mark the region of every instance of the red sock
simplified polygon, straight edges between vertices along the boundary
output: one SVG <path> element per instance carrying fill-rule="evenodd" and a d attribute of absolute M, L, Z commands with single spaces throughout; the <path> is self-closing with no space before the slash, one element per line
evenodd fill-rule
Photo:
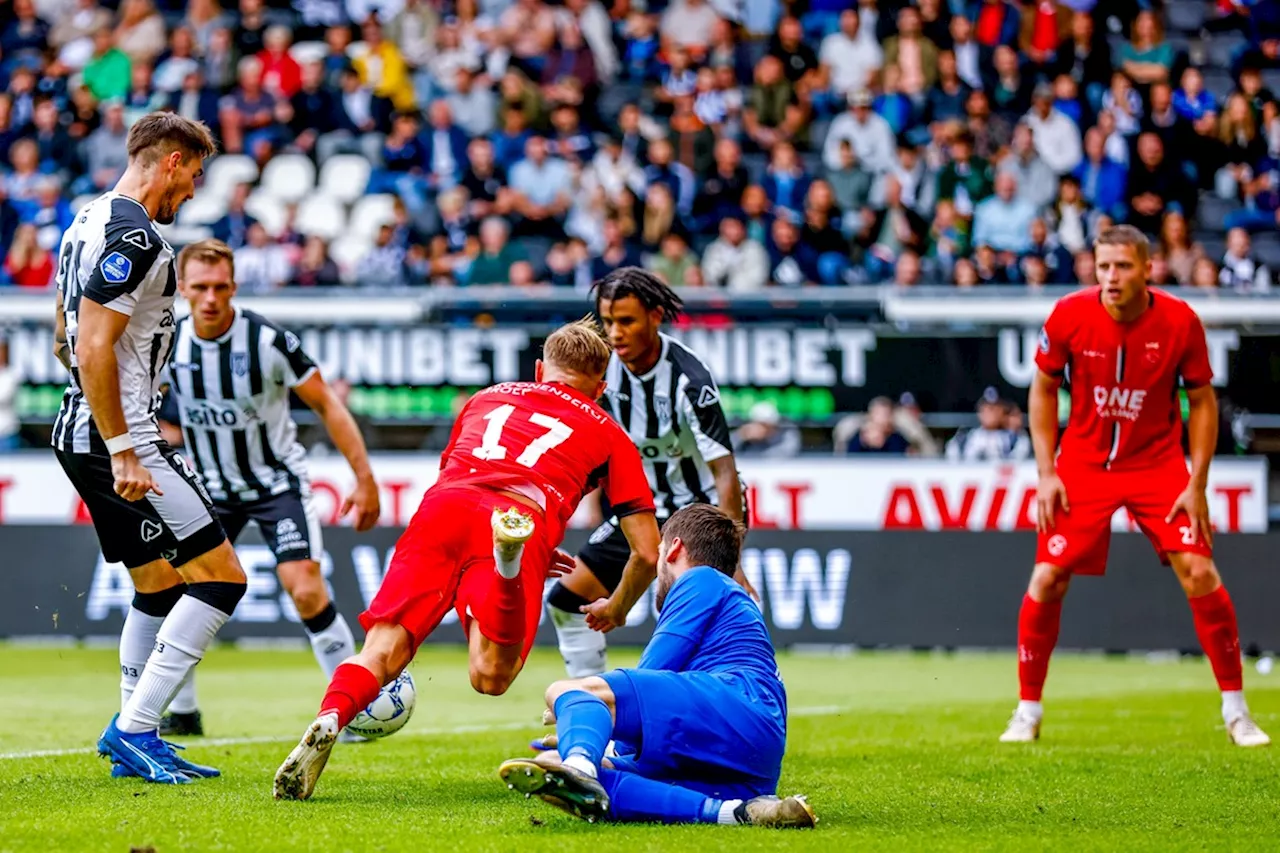
<path fill-rule="evenodd" d="M 1232 601 L 1224 585 L 1206 595 L 1189 599 L 1196 632 L 1204 652 L 1209 660 L 1221 691 L 1242 691 L 1242 665 L 1236 615 Z"/>
<path fill-rule="evenodd" d="M 490 587 L 489 594 L 480 614 L 476 614 L 482 634 L 491 641 L 502 646 L 511 646 L 523 644 L 525 637 L 526 621 L 525 612 L 526 606 L 521 575 L 511 580 L 503 578 L 495 573 L 494 581 Z"/>
<path fill-rule="evenodd" d="M 1020 698 L 1025 701 L 1040 702 L 1051 656 L 1058 639 L 1062 602 L 1042 603 L 1035 601 L 1029 594 L 1024 596 L 1019 616 L 1019 631 L 1018 635 Z"/>
<path fill-rule="evenodd" d="M 337 712 L 339 728 L 345 728 L 361 710 L 365 709 L 377 696 L 382 686 L 372 672 L 359 664 L 343 663 L 337 667 L 320 706 L 320 713 Z"/>

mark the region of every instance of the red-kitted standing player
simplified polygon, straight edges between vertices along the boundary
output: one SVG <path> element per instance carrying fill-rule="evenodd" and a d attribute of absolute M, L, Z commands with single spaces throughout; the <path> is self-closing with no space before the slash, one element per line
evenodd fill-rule
<path fill-rule="evenodd" d="M 478 692 L 500 696 L 517 676 L 533 644 L 541 612 L 544 583 L 554 564 L 567 571 L 573 558 L 554 552 L 581 498 L 599 485 L 603 489 L 632 550 L 614 595 L 583 606 L 591 626 L 601 631 L 620 626 L 655 575 L 659 537 L 652 495 L 637 448 L 622 429 L 597 404 L 611 352 L 598 324 L 586 319 L 559 329 L 546 339 L 535 382 L 502 383 L 477 393 L 460 412 L 442 459 L 439 480 L 426 495 L 402 537 L 380 589 L 360 621 L 368 633 L 362 651 L 337 667 L 316 717 L 275 776 L 275 798 L 304 799 L 310 797 L 339 732 L 399 674 L 450 609 L 456 608 L 469 642 L 471 683 Z"/>
<path fill-rule="evenodd" d="M 1000 741 L 1029 742 L 1038 739 L 1043 711 L 1041 697 L 1050 658 L 1058 636 L 1062 602 L 1073 574 L 1100 575 L 1105 571 L 1113 513 L 1125 507 L 1153 544 L 1163 562 L 1171 565 L 1189 600 L 1196 632 L 1221 690 L 1223 719 L 1233 743 L 1248 747 L 1269 745 L 1270 739 L 1251 718 L 1242 692 L 1242 667 L 1235 610 L 1212 559 L 1212 534 L 1205 494 L 1208 472 L 1217 439 L 1218 413 L 1203 325 L 1187 303 L 1148 286 L 1150 256 L 1148 239 L 1130 225 L 1105 230 L 1094 246 L 1099 284 L 1060 299 L 1042 329 L 1030 397 L 1030 425 L 1039 473 L 1037 557 L 1019 619 L 1019 673 L 1021 700 Z M 1177 396 L 1180 379 L 1189 399 L 1190 474 L 1181 448 L 1182 426 Z M 1057 388 L 1066 379 L 1071 391 L 1070 419 L 1057 448 Z"/>

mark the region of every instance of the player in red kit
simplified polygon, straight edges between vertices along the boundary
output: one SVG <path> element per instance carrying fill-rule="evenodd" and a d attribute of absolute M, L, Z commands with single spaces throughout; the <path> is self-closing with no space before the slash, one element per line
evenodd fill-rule
<path fill-rule="evenodd" d="M 1204 490 L 1217 438 L 1218 413 L 1203 325 L 1187 303 L 1148 286 L 1150 259 L 1148 239 L 1130 225 L 1107 229 L 1095 243 L 1097 285 L 1060 299 L 1042 329 L 1036 360 L 1038 369 L 1030 391 L 1030 426 L 1039 471 L 1037 559 L 1019 617 L 1019 675 L 1021 700 L 1000 741 L 1029 742 L 1038 739 L 1042 715 L 1041 694 L 1059 630 L 1061 605 L 1073 574 L 1100 575 L 1105 571 L 1113 513 L 1124 507 L 1153 544 L 1162 561 L 1172 567 L 1189 600 L 1196 632 L 1222 692 L 1222 713 L 1230 738 L 1239 746 L 1268 746 L 1270 739 L 1251 718 L 1242 692 L 1242 666 L 1234 607 L 1212 559 L 1212 533 Z M 1190 474 L 1182 450 L 1182 425 L 1177 397 L 1180 380 L 1189 400 Z M 1058 445 L 1058 387 L 1066 380 L 1071 392 L 1070 419 Z"/>
<path fill-rule="evenodd" d="M 599 485 L 618 516 L 632 553 L 615 594 L 582 607 L 598 631 L 620 626 L 655 575 L 659 537 L 652 495 L 636 445 L 597 403 L 611 351 L 594 321 L 581 321 L 559 329 L 547 338 L 534 382 L 497 384 L 476 394 L 460 412 L 442 459 L 439 480 L 426 495 L 402 537 L 377 595 L 359 621 L 368 633 L 362 651 L 336 668 L 318 714 L 276 775 L 273 790 L 276 799 L 309 798 L 340 731 L 406 668 L 419 646 L 454 607 L 469 641 L 471 683 L 478 693 L 502 695 L 520 670 L 534 641 L 542 606 L 544 584 L 554 565 L 563 572 L 573 567 L 573 558 L 555 551 L 581 498 Z"/>

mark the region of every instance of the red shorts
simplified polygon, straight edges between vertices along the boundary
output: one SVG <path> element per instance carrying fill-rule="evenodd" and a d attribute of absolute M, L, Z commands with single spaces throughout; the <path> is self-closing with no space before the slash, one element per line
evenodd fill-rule
<path fill-rule="evenodd" d="M 1060 466 L 1057 470 L 1066 490 L 1070 513 L 1055 512 L 1054 526 L 1046 533 L 1039 533 L 1036 562 L 1052 564 L 1079 574 L 1100 575 L 1105 573 L 1113 514 L 1121 508 L 1126 509 L 1157 551 L 1162 563 L 1168 564 L 1168 554 L 1182 552 L 1212 556 L 1211 547 L 1202 541 L 1192 542 L 1187 514 L 1181 512 L 1168 524 L 1165 520 L 1171 508 L 1188 484 L 1189 476 L 1185 461 L 1178 459 L 1154 468 L 1116 472 Z"/>
<path fill-rule="evenodd" d="M 451 608 L 456 608 L 467 637 L 471 619 L 478 621 L 482 632 L 497 616 L 490 604 L 492 587 L 501 580 L 495 569 L 491 522 L 492 510 L 517 506 L 517 502 L 493 490 L 476 486 L 456 486 L 430 489 L 396 546 L 392 560 L 380 587 L 368 609 L 359 616 L 366 633 L 375 623 L 401 624 L 413 637 L 415 650 L 439 624 Z M 523 550 L 521 581 L 525 599 L 525 636 L 521 659 L 529 655 L 541 618 L 543 589 L 549 571 L 554 544 L 546 541 L 547 523 L 537 515 L 535 531 Z"/>

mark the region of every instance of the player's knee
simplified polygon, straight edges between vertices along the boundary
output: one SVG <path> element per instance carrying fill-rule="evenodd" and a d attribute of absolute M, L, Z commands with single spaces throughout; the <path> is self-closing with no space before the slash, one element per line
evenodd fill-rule
<path fill-rule="evenodd" d="M 553 709 L 557 700 L 563 695 L 568 692 L 578 689 L 582 679 L 562 679 L 551 684 L 547 688 L 544 694 L 544 701 L 548 709 Z"/>
<path fill-rule="evenodd" d="M 1069 586 L 1071 576 L 1070 571 L 1062 567 L 1047 563 L 1038 563 L 1034 568 L 1028 588 L 1028 592 L 1033 599 L 1042 603 L 1047 603 L 1061 600 L 1065 595 Z"/>
<path fill-rule="evenodd" d="M 546 598 L 546 603 L 553 610 L 551 614 L 554 620 L 557 612 L 571 614 L 580 614 L 582 606 L 589 603 L 584 597 L 568 589 L 561 581 L 557 581 L 552 587 Z"/>
<path fill-rule="evenodd" d="M 281 583 L 290 595 L 300 616 L 305 620 L 319 613 L 329 604 L 329 596 L 321 574 L 319 564 L 313 561 L 298 561 L 279 565 L 278 572 Z"/>
<path fill-rule="evenodd" d="M 205 581 L 188 584 L 186 594 L 204 603 L 221 611 L 229 616 L 233 614 L 238 603 L 248 589 L 245 582 Z"/>
<path fill-rule="evenodd" d="M 475 691 L 484 695 L 500 696 L 506 693 L 514 679 L 515 673 L 511 668 L 503 665 L 498 661 L 482 658 L 471 662 L 470 671 L 470 678 L 472 686 Z"/>
<path fill-rule="evenodd" d="M 1221 580 L 1215 565 L 1210 558 L 1199 555 L 1189 555 L 1179 573 L 1179 579 L 1188 597 L 1198 597 L 1210 594 L 1221 585 Z"/>

